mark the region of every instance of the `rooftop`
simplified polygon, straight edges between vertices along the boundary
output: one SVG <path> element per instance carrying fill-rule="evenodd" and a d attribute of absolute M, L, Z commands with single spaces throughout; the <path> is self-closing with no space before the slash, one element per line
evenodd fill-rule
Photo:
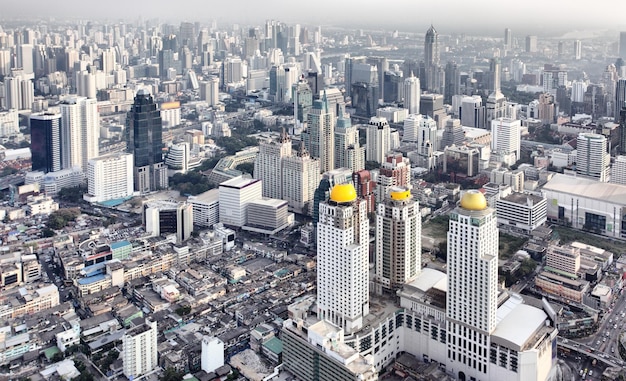
<path fill-rule="evenodd" d="M 600 182 L 593 180 L 560 174 L 556 174 L 544 185 L 543 190 L 547 191 L 551 191 L 574 195 L 580 197 L 614 203 L 621 205 L 626 205 L 626 186 L 618 184 Z"/>
<path fill-rule="evenodd" d="M 492 342 L 503 344 L 513 349 L 522 350 L 527 342 L 534 337 L 535 332 L 544 326 L 548 316 L 543 310 L 524 304 L 522 298 L 516 295 L 512 295 L 505 303 L 498 308 L 497 315 L 498 323 L 495 330 L 492 335 Z"/>

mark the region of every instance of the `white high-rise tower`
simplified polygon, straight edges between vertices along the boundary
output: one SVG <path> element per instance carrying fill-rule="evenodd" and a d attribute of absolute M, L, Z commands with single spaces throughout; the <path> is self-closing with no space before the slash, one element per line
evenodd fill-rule
<path fill-rule="evenodd" d="M 262 143 L 254 165 L 254 178 L 262 180 L 263 190 L 263 197 L 279 199 L 283 199 L 282 163 L 283 159 L 292 156 L 292 149 L 291 140 L 283 128 L 279 141 L 273 141 Z"/>
<path fill-rule="evenodd" d="M 394 186 L 390 190 L 384 202 L 377 205 L 376 228 L 376 281 L 385 289 L 395 291 L 403 285 L 416 279 L 421 270 L 421 216 L 418 202 L 413 200 L 409 188 L 405 186 Z"/>
<path fill-rule="evenodd" d="M 366 132 L 366 160 L 381 163 L 385 160 L 385 156 L 390 150 L 390 127 L 386 118 L 380 117 L 372 117 L 368 124 Z"/>
<path fill-rule="evenodd" d="M 489 362 L 489 337 L 496 327 L 498 267 L 498 249 L 499 241 L 496 210 L 488 207 L 484 195 L 476 190 L 469 190 L 461 198 L 460 205 L 450 213 L 448 237 L 448 284 L 446 313 L 448 321 L 448 330 L 449 338 L 447 342 L 449 362 L 455 372 L 463 372 L 468 379 L 485 379 Z"/>
<path fill-rule="evenodd" d="M 576 172 L 578 176 L 592 178 L 602 182 L 608 182 L 610 171 L 610 156 L 607 148 L 608 142 L 604 135 L 592 133 L 579 133 L 577 140 L 577 149 Z"/>
<path fill-rule="evenodd" d="M 329 106 L 328 100 L 324 92 L 323 99 L 314 101 L 313 106 L 308 115 L 308 125 L 306 137 L 302 137 L 308 140 L 307 148 L 312 157 L 318 158 L 320 162 L 320 168 L 322 172 L 333 170 L 335 162 L 334 155 L 334 133 L 336 120 L 334 111 Z"/>
<path fill-rule="evenodd" d="M 99 134 L 99 116 L 96 99 L 81 97 L 68 97 L 60 105 L 62 117 L 62 135 L 68 137 L 63 143 L 65 149 L 64 152 L 69 152 L 69 156 L 64 158 L 64 168 L 81 167 L 86 174 L 89 160 L 99 156 L 98 138 Z"/>
<path fill-rule="evenodd" d="M 421 92 L 420 87 L 420 80 L 411 73 L 411 76 L 405 79 L 404 84 L 404 108 L 408 109 L 410 114 L 419 114 L 420 96 Z"/>
<path fill-rule="evenodd" d="M 317 297 L 318 315 L 320 319 L 329 321 L 345 330 L 347 334 L 357 331 L 363 326 L 363 319 L 369 312 L 369 273 L 368 259 L 369 225 L 366 202 L 358 199 L 354 186 L 350 183 L 336 185 L 331 189 L 329 201 L 320 203 L 319 208 L 319 221 L 317 227 L 317 247 L 318 251 L 317 278 L 318 293 Z"/>
<path fill-rule="evenodd" d="M 492 135 L 491 149 L 499 154 L 501 157 L 510 156 L 511 160 L 505 162 L 509 165 L 515 164 L 520 159 L 521 149 L 521 121 L 519 120 L 506 118 L 499 118 L 491 121 L 491 137 Z"/>

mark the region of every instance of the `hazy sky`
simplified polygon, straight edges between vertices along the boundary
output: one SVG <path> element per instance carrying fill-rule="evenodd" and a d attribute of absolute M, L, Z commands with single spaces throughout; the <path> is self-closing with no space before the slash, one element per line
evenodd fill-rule
<path fill-rule="evenodd" d="M 443 34 L 467 31 L 478 31 L 500 35 L 503 28 L 510 27 L 515 32 L 545 34 L 555 29 L 560 31 L 594 29 L 626 29 L 625 19 L 626 5 L 619 0 L 529 0 L 511 1 L 481 0 L 394 0 L 390 1 L 372 0 L 234 0 L 227 1 L 215 0 L 0 0 L 0 18 L 53 17 L 68 16 L 74 18 L 123 20 L 136 20 L 140 17 L 145 19 L 158 17 L 162 21 L 177 22 L 181 20 L 196 21 L 215 20 L 257 24 L 268 18 L 293 23 L 291 22 L 356 26 L 375 29 L 421 31 L 431 23 Z"/>

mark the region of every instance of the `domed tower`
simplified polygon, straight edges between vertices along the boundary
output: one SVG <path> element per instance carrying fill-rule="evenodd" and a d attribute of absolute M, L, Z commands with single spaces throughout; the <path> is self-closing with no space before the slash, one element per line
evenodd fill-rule
<path fill-rule="evenodd" d="M 488 207 L 485 197 L 479 190 L 469 190 L 464 193 L 457 208 L 450 213 L 447 260 L 448 268 L 448 285 L 446 313 L 448 320 L 448 332 L 453 336 L 452 340 L 448 340 L 449 364 L 455 372 L 464 372 L 468 379 L 473 376 L 477 379 L 488 371 L 489 363 L 489 347 L 490 335 L 496 327 L 498 264 L 498 234 L 496 211 Z M 473 348 L 470 352 L 465 349 Z"/>
<path fill-rule="evenodd" d="M 335 185 L 330 191 L 329 201 L 319 203 L 319 221 L 317 225 L 317 259 L 318 317 L 322 320 L 327 320 L 344 329 L 349 334 L 363 327 L 363 317 L 369 313 L 369 262 L 368 258 L 369 224 L 365 200 L 358 200 L 356 190 L 351 183 Z"/>

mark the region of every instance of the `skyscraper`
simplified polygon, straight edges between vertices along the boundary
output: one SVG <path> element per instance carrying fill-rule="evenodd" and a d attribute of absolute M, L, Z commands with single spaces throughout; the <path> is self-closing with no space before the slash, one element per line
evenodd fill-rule
<path fill-rule="evenodd" d="M 62 158 L 65 153 L 61 144 L 61 114 L 47 113 L 42 114 L 35 114 L 30 116 L 31 136 L 32 171 L 52 172 L 64 169 L 62 165 Z"/>
<path fill-rule="evenodd" d="M 437 93 L 443 93 L 442 88 L 445 82 L 445 73 L 440 66 L 440 51 L 438 38 L 438 34 L 432 25 L 427 31 L 425 37 L 424 49 L 425 53 L 424 58 L 424 71 L 425 83 L 421 83 L 423 90 L 424 88 L 429 91 Z"/>
<path fill-rule="evenodd" d="M 75 96 L 64 99 L 60 104 L 60 109 L 62 117 L 63 144 L 66 152 L 69 152 L 69 156 L 64 157 L 64 168 L 81 167 L 84 173 L 87 173 L 88 162 L 99 155 L 99 147 L 98 142 L 99 132 L 99 116 L 96 99 Z"/>
<path fill-rule="evenodd" d="M 603 135 L 592 133 L 580 133 L 577 138 L 577 147 L 576 172 L 578 176 L 596 179 L 601 182 L 608 182 L 609 178 L 610 164 L 610 156 L 608 152 L 608 145 L 606 137 Z"/>
<path fill-rule="evenodd" d="M 615 93 L 615 109 L 614 113 L 616 122 L 620 120 L 620 113 L 623 107 L 626 106 L 626 79 L 618 79 L 616 84 Z"/>
<path fill-rule="evenodd" d="M 408 109 L 410 114 L 419 114 L 420 96 L 421 91 L 420 86 L 420 80 L 411 73 L 411 76 L 405 79 L 404 84 L 404 108 Z"/>
<path fill-rule="evenodd" d="M 496 328 L 496 313 L 498 305 L 497 295 L 498 269 L 498 248 L 499 242 L 497 220 L 495 209 L 487 207 L 486 199 L 479 191 L 469 190 L 461 198 L 460 205 L 450 213 L 448 237 L 448 282 L 446 315 L 448 320 L 448 361 L 454 373 L 464 374 L 463 379 L 486 379 L 489 365 L 490 335 Z"/>
<path fill-rule="evenodd" d="M 365 200 L 358 200 L 354 186 L 350 183 L 335 185 L 330 191 L 330 200 L 319 203 L 319 221 L 317 225 L 317 249 L 318 253 L 317 280 L 318 296 L 317 300 L 318 316 L 321 320 L 326 320 L 344 329 L 347 335 L 363 327 L 363 319 L 369 312 L 369 279 L 368 268 L 369 222 L 367 216 L 367 209 Z"/>
<path fill-rule="evenodd" d="M 626 60 L 626 31 L 622 31 L 621 33 L 620 31 L 619 46 L 619 57 Z"/>
<path fill-rule="evenodd" d="M 160 113 L 150 93 L 140 88 L 135 97 L 132 109 L 128 112 L 126 120 L 126 132 L 127 151 L 134 154 L 134 178 L 135 190 L 144 193 L 160 189 L 167 188 L 168 184 L 167 170 L 163 158 L 162 121 Z"/>
<path fill-rule="evenodd" d="M 306 144 L 308 150 L 312 157 L 320 159 L 320 168 L 323 173 L 334 169 L 335 156 L 334 147 L 335 112 L 330 108 L 325 93 L 322 99 L 314 101 L 313 106 L 308 115 L 308 126 L 304 137 L 303 138 Z"/>
<path fill-rule="evenodd" d="M 512 48 L 512 34 L 511 29 L 507 28 L 506 28 L 504 32 L 504 47 L 507 51 L 508 50 Z"/>
<path fill-rule="evenodd" d="M 379 169 L 379 174 L 377 178 L 377 185 L 375 190 L 376 194 L 376 199 L 378 203 L 383 203 L 388 195 L 392 186 L 405 186 L 410 187 L 410 177 L 411 175 L 410 170 L 411 166 L 410 160 L 402 155 L 402 153 L 387 153 Z"/>
<path fill-rule="evenodd" d="M 619 112 L 619 143 L 619 153 L 623 155 L 626 154 L 626 105 L 623 105 L 620 111 Z"/>
<path fill-rule="evenodd" d="M 269 198 L 282 199 L 283 195 L 282 163 L 283 159 L 292 156 L 292 149 L 291 140 L 287 133 L 283 130 L 278 141 L 265 142 L 260 144 L 259 152 L 254 164 L 254 178 L 262 180 L 262 195 Z"/>
<path fill-rule="evenodd" d="M 573 56 L 575 60 L 580 60 L 582 57 L 582 44 L 580 40 L 576 40 L 574 41 L 573 52 Z"/>
<path fill-rule="evenodd" d="M 530 36 L 526 36 L 526 40 L 525 51 L 528 53 L 536 53 L 537 51 L 537 36 L 535 35 L 528 35 Z"/>
<path fill-rule="evenodd" d="M 409 187 L 395 186 L 390 189 L 383 203 L 378 203 L 376 217 L 376 283 L 381 285 L 384 290 L 395 291 L 403 285 L 416 279 L 421 270 L 421 217 L 418 202 L 413 200 Z"/>
<path fill-rule="evenodd" d="M 501 158 L 509 157 L 508 161 L 504 161 L 507 165 L 512 165 L 520 159 L 521 149 L 521 121 L 507 118 L 499 118 L 491 121 L 491 138 L 492 136 L 491 147 L 492 151 L 497 153 Z"/>
<path fill-rule="evenodd" d="M 439 47 L 438 34 L 434 27 L 431 25 L 427 31 L 425 37 L 425 43 L 424 48 L 425 52 L 424 61 L 427 66 L 435 66 L 439 65 L 440 61 L 440 52 Z"/>
<path fill-rule="evenodd" d="M 302 143 L 295 155 L 283 159 L 282 175 L 283 181 L 283 192 L 281 198 L 287 201 L 289 209 L 295 213 L 312 215 L 315 191 L 320 181 L 320 162 L 310 156 Z"/>
<path fill-rule="evenodd" d="M 390 127 L 386 118 L 378 117 L 372 117 L 368 124 L 366 132 L 366 160 L 381 163 L 384 161 L 385 156 L 390 149 Z"/>
<path fill-rule="evenodd" d="M 338 118 L 336 123 L 334 143 L 335 159 L 334 168 L 351 168 L 354 173 L 365 168 L 365 147 L 360 146 L 359 137 L 359 132 L 357 127 L 351 125 L 351 121 L 349 118 L 343 117 Z"/>

